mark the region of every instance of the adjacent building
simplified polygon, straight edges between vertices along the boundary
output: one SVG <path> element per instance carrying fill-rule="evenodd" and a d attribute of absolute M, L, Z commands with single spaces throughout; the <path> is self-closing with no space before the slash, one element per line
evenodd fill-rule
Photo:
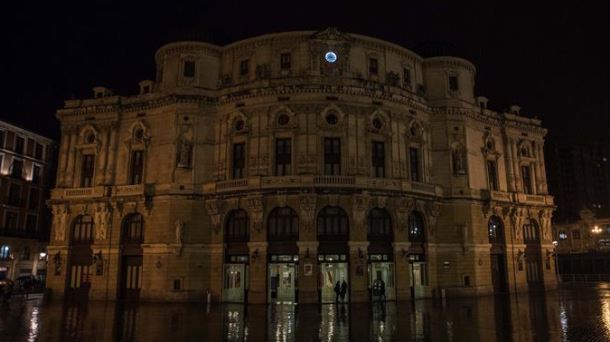
<path fill-rule="evenodd" d="M 50 227 L 50 213 L 46 206 L 45 201 L 48 197 L 55 169 L 53 162 L 53 140 L 5 122 L 0 121 L 0 272 L 0 280 L 7 279 L 15 279 L 20 276 L 29 275 L 39 276 L 43 281 L 46 276 L 46 246 L 48 242 Z"/>
<path fill-rule="evenodd" d="M 221 46 L 200 42 L 176 42 L 161 47 L 156 54 L 156 81 L 141 81 L 139 95 L 119 96 L 103 86 L 94 88 L 93 98 L 69 100 L 56 112 L 62 128 L 56 187 L 52 192 L 53 230 L 49 247 L 49 286 L 56 294 L 98 299 L 204 301 L 209 293 L 213 301 L 260 303 L 277 302 L 325 303 L 335 301 L 334 285 L 346 281 L 348 302 L 376 300 L 375 284 L 384 281 L 387 299 L 406 300 L 436 296 L 481 295 L 502 292 L 552 288 L 556 285 L 551 228 L 553 197 L 548 194 L 543 149 L 546 132 L 539 120 L 522 117 L 518 105 L 503 113 L 488 109 L 485 97 L 474 97 L 475 65 L 464 59 L 446 56 L 426 58 L 395 44 L 370 37 L 330 29 L 319 32 L 290 32 L 265 35 Z"/>

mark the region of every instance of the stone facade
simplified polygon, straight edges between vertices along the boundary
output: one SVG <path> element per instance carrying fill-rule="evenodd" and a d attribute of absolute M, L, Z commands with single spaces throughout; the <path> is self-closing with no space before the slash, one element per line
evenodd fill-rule
<path fill-rule="evenodd" d="M 198 42 L 178 42 L 162 46 L 155 55 L 157 70 L 156 81 L 141 81 L 139 96 L 116 96 L 104 87 L 95 87 L 93 99 L 70 100 L 56 113 L 63 127 L 56 189 L 52 193 L 54 228 L 49 252 L 54 259 L 48 285 L 58 294 L 72 292 L 101 300 L 132 296 L 146 300 L 189 301 L 220 300 L 264 303 L 284 297 L 304 303 L 323 301 L 337 279 L 348 280 L 347 300 L 358 302 L 371 300 L 374 279 L 385 279 L 389 298 L 401 300 L 442 295 L 483 295 L 498 290 L 520 291 L 532 286 L 555 287 L 554 264 L 544 263 L 547 251 L 553 249 L 550 228 L 553 199 L 547 192 L 542 148 L 546 131 L 538 120 L 521 117 L 517 105 L 508 112 L 489 111 L 484 98 L 474 96 L 475 66 L 457 57 L 424 58 L 397 45 L 372 38 L 329 29 L 321 32 L 295 32 L 266 35 L 222 46 Z M 143 228 L 137 239 L 125 240 L 138 228 Z M 292 293 L 279 293 L 289 287 Z"/>

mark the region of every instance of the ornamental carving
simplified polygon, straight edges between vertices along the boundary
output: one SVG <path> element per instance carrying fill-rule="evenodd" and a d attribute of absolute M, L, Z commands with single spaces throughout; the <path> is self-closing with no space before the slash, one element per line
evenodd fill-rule
<path fill-rule="evenodd" d="M 187 123 L 183 123 L 180 129 L 180 132 L 178 136 L 176 145 L 177 147 L 177 168 L 192 168 L 193 139 L 194 141 L 193 133 L 193 129 L 192 125 Z"/>
<path fill-rule="evenodd" d="M 263 227 L 264 201 L 262 197 L 249 197 L 245 199 L 245 205 L 252 220 L 252 225 L 255 231 L 259 233 L 262 231 Z"/>
<path fill-rule="evenodd" d="M 396 201 L 396 216 L 398 221 L 399 221 L 397 226 L 399 231 L 402 232 L 404 231 L 407 225 L 408 216 L 412 212 L 415 207 L 415 203 L 414 199 L 410 198 L 401 198 Z"/>
<path fill-rule="evenodd" d="M 434 233 L 436 226 L 437 219 L 440 215 L 441 207 L 439 203 L 435 202 L 427 202 L 425 206 L 426 212 L 428 216 L 429 228 L 430 235 L 434 236 Z"/>
<path fill-rule="evenodd" d="M 54 208 L 53 213 L 54 239 L 57 241 L 65 241 L 65 234 L 67 226 L 68 218 L 69 214 L 70 214 L 68 205 L 55 205 Z"/>
<path fill-rule="evenodd" d="M 104 203 L 98 203 L 96 206 L 94 216 L 95 238 L 97 240 L 105 240 L 108 232 L 111 227 L 112 211 L 111 207 Z"/>
<path fill-rule="evenodd" d="M 309 230 L 313 225 L 315 217 L 316 211 L 316 195 L 301 195 L 299 198 L 300 215 L 300 219 L 303 223 L 306 230 Z"/>
<path fill-rule="evenodd" d="M 221 220 L 223 205 L 224 204 L 221 200 L 215 199 L 209 199 L 211 200 L 206 200 L 205 205 L 207 212 L 210 217 L 212 228 L 215 234 L 219 234 L 221 230 Z"/>
<path fill-rule="evenodd" d="M 370 201 L 370 197 L 363 195 L 353 195 L 353 206 L 352 210 L 354 222 L 356 227 L 360 227 L 364 225 L 364 222 L 369 209 Z"/>

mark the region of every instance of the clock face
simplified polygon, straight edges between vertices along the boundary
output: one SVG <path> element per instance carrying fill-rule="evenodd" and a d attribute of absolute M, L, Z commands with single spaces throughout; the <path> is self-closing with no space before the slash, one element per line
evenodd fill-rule
<path fill-rule="evenodd" d="M 332 51 L 328 51 L 327 53 L 326 51 L 325 57 L 324 55 L 326 61 L 330 63 L 334 63 L 337 61 L 338 57 L 336 53 Z"/>

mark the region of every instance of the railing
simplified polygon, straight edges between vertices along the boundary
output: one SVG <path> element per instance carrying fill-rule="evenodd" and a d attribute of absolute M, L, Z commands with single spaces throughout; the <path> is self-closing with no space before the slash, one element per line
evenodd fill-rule
<path fill-rule="evenodd" d="M 430 193 L 434 193 L 435 191 L 435 186 L 432 184 L 423 183 L 417 182 L 412 182 L 411 186 L 414 191 Z"/>
<path fill-rule="evenodd" d="M 218 182 L 216 185 L 216 190 L 218 191 L 235 190 L 248 187 L 248 180 L 247 178 L 243 178 L 241 179 L 237 179 L 225 181 Z"/>
<path fill-rule="evenodd" d="M 94 198 L 103 197 L 106 192 L 106 187 L 102 186 L 98 186 L 96 187 L 76 188 L 62 189 L 64 190 L 58 189 L 53 191 L 53 197 L 58 196 L 61 198 L 66 199 L 89 198 Z"/>
<path fill-rule="evenodd" d="M 530 194 L 518 193 L 517 196 L 517 201 L 520 203 L 542 204 L 546 204 L 546 196 L 544 195 L 534 195 Z"/>
<path fill-rule="evenodd" d="M 314 185 L 331 186 L 351 186 L 355 185 L 355 178 L 350 176 L 344 176 L 324 175 L 319 176 L 314 176 L 314 182 L 313 180 Z"/>
<path fill-rule="evenodd" d="M 610 274 L 560 274 L 561 280 L 563 282 L 610 282 Z"/>

